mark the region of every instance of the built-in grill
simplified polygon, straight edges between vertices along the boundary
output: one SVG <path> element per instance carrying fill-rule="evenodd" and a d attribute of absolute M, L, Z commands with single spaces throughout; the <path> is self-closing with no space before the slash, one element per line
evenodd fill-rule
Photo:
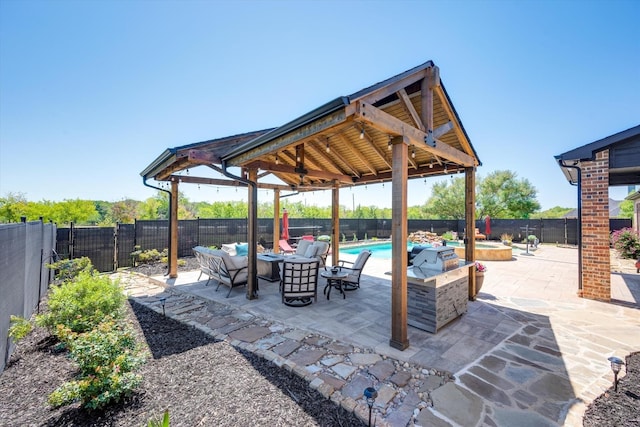
<path fill-rule="evenodd" d="M 448 271 L 459 267 L 459 257 L 457 256 L 453 247 L 442 246 L 440 247 L 431 247 L 422 249 L 413 259 L 413 267 L 435 271 Z"/>

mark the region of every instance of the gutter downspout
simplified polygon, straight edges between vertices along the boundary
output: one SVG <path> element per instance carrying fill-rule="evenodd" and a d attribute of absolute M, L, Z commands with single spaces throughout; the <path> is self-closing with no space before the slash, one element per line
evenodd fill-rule
<path fill-rule="evenodd" d="M 246 184 L 250 190 L 250 198 L 254 201 L 249 205 L 253 205 L 254 209 L 251 209 L 249 213 L 249 225 L 248 240 L 249 244 L 248 253 L 249 257 L 248 274 L 248 290 L 246 297 L 250 300 L 258 298 L 257 292 L 258 288 L 257 273 L 257 213 L 257 183 L 241 176 L 236 176 L 227 170 L 227 162 L 223 159 L 221 163 L 221 168 L 213 168 L 219 171 L 228 178 L 242 182 Z"/>
<path fill-rule="evenodd" d="M 564 160 L 559 160 L 560 167 L 576 169 L 577 173 L 577 183 L 571 183 L 571 185 L 576 185 L 577 187 L 578 198 L 577 203 L 578 228 L 577 232 L 578 254 L 578 262 L 579 274 L 578 289 L 580 294 L 582 294 L 583 286 L 583 264 L 582 241 L 582 214 L 581 191 L 581 168 L 576 165 L 568 165 L 564 163 Z"/>
<path fill-rule="evenodd" d="M 151 185 L 146 182 L 147 177 L 143 177 L 143 185 L 147 186 L 147 187 L 162 191 L 168 193 L 169 197 L 169 212 L 171 215 L 172 209 L 172 202 L 171 191 L 163 189 L 164 188 L 156 187 Z M 169 227 L 168 244 L 168 253 L 171 254 L 172 246 L 171 231 L 171 227 Z M 171 270 L 172 264 L 171 256 L 168 256 L 167 259 L 168 260 L 167 267 L 167 271 L 164 276 L 168 275 Z M 169 225 L 171 222 L 169 218 Z"/>

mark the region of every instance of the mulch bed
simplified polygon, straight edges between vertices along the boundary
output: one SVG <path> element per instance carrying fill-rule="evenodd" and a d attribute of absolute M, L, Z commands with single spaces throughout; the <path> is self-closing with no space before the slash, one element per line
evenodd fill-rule
<path fill-rule="evenodd" d="M 307 382 L 295 375 L 253 354 L 234 347 L 223 341 L 218 341 L 194 328 L 163 316 L 140 304 L 130 301 L 129 317 L 150 354 L 148 361 L 142 368 L 143 382 L 135 394 L 101 411 L 87 411 L 78 404 L 53 410 L 46 403 L 47 396 L 64 381 L 71 379 L 76 373 L 74 365 L 64 352 L 57 351 L 56 342 L 45 329 L 37 328 L 19 344 L 6 369 L 0 377 L 0 426 L 146 426 L 150 419 L 161 419 L 164 411 L 168 408 L 172 426 L 365 426 L 355 415 L 344 410 L 309 387 Z"/>

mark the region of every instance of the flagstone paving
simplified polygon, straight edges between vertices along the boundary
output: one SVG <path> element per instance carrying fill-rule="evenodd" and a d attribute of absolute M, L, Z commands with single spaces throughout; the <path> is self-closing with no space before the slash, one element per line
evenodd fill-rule
<path fill-rule="evenodd" d="M 377 260 L 366 265 L 361 289 L 347 293 L 346 299 L 319 299 L 308 307 L 293 308 L 282 305 L 276 285 L 261 281 L 259 300 L 246 300 L 242 289 L 234 289 L 229 298 L 225 298 L 227 290 L 219 292 L 197 280 L 197 272 L 181 274 L 178 279 L 148 278 L 126 273 L 118 273 L 132 297 L 162 313 L 162 297 L 166 315 L 174 317 L 241 348 L 251 351 L 301 376 L 323 395 L 367 421 L 369 409 L 363 397 L 365 387 L 375 387 L 379 393 L 374 406 L 375 426 L 558 426 L 581 426 L 583 413 L 590 402 L 611 386 L 612 376 L 607 359 L 611 355 L 622 357 L 640 349 L 640 320 L 638 275 L 630 271 L 611 275 L 615 304 L 577 298 L 577 250 L 543 246 L 528 257 L 515 256 L 513 261 L 489 262 L 484 285 L 477 301 L 469 302 L 467 313 L 434 335 L 409 327 L 410 348 L 402 352 L 390 347 L 390 296 L 389 265 Z"/>

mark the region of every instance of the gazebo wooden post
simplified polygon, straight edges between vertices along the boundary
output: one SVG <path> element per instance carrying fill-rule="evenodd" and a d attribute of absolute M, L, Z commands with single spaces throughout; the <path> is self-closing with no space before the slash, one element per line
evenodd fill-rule
<path fill-rule="evenodd" d="M 475 167 L 467 167 L 465 170 L 465 231 L 465 261 L 472 263 L 469 268 L 469 285 L 468 290 L 469 296 L 469 300 L 475 300 L 476 294 L 475 261 Z"/>
<path fill-rule="evenodd" d="M 279 246 L 280 232 L 280 189 L 274 189 L 274 203 L 273 201 L 274 208 L 273 213 L 274 211 L 273 228 L 273 252 L 277 254 L 280 252 Z"/>
<path fill-rule="evenodd" d="M 248 179 L 250 183 L 248 187 L 248 271 L 247 292 L 246 296 L 248 300 L 257 299 L 258 280 L 257 275 L 257 205 L 258 207 L 257 197 L 258 193 L 257 188 L 257 169 L 248 169 Z"/>
<path fill-rule="evenodd" d="M 332 265 L 338 265 L 339 255 L 339 241 L 340 237 L 339 226 L 339 185 L 337 184 L 332 187 L 332 227 L 331 232 L 332 258 Z"/>
<path fill-rule="evenodd" d="M 392 150 L 392 271 L 391 306 L 391 335 L 390 346 L 399 350 L 403 350 L 409 347 L 407 316 L 407 232 L 408 228 L 407 221 L 407 212 L 408 146 L 403 137 L 397 137 L 392 140 L 393 145 Z"/>
<path fill-rule="evenodd" d="M 171 183 L 171 191 L 170 198 L 171 196 L 170 207 L 170 237 L 171 241 L 169 247 L 170 247 L 169 260 L 170 258 L 169 267 L 169 278 L 175 278 L 179 275 L 177 274 L 178 262 L 178 185 L 178 181 L 172 178 Z"/>

